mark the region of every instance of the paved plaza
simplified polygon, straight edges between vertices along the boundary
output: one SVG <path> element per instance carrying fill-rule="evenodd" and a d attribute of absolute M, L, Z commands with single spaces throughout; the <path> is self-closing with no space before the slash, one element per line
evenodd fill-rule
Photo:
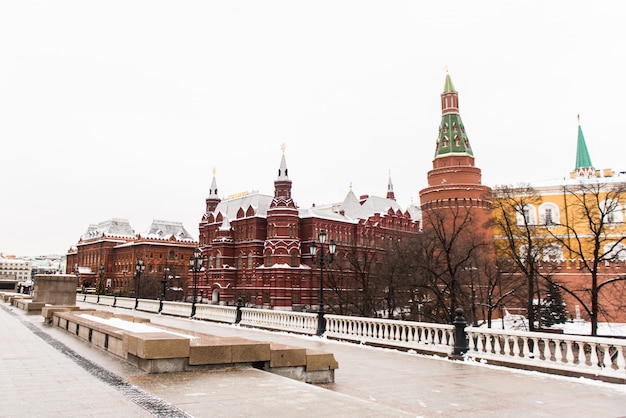
<path fill-rule="evenodd" d="M 299 417 L 549 417 L 556 416 L 579 417 L 626 417 L 626 386 L 489 366 L 333 341 L 322 338 L 266 331 L 119 309 L 116 311 L 150 318 L 153 323 L 222 336 L 236 336 L 333 352 L 339 364 L 334 383 L 315 386 L 251 368 L 245 368 L 163 374 L 148 374 L 58 328 L 44 324 L 41 315 L 30 315 L 0 301 L 0 417 Z M 116 309 L 98 306 L 102 311 Z M 78 303 L 93 309 L 94 305 Z"/>

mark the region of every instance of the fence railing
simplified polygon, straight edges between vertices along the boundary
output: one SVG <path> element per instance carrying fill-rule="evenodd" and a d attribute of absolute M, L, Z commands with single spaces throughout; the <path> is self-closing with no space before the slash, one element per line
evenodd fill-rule
<path fill-rule="evenodd" d="M 454 326 L 450 325 L 370 318 L 329 315 L 325 316 L 327 323 L 325 336 L 333 338 L 358 342 L 411 349 L 418 351 L 449 355 L 454 344 Z"/>
<path fill-rule="evenodd" d="M 538 332 L 529 332 L 472 327 L 466 326 L 465 331 L 467 342 L 464 357 L 513 367 L 540 370 L 555 373 L 613 379 L 626 384 L 626 340 L 614 338 L 579 336 Z M 410 350 L 428 354 L 445 355 L 457 354 L 458 345 L 455 347 L 455 325 L 451 325 L 327 314 L 325 338 Z M 317 330 L 317 314 L 289 311 L 283 311 L 203 304 L 196 304 L 195 319 L 235 324 L 239 311 L 241 325 L 311 335 L 315 335 Z M 186 302 L 162 301 L 162 307 L 158 300 L 139 299 L 137 310 L 190 318 L 193 304 Z M 100 296 L 81 294 L 77 299 L 85 302 L 130 309 L 135 309 L 135 298 Z"/>
<path fill-rule="evenodd" d="M 504 364 L 511 364 L 529 366 L 533 368 L 538 368 L 615 377 L 626 378 L 626 340 L 614 338 L 579 336 L 538 332 L 513 331 L 468 327 L 465 330 L 468 336 L 469 348 L 466 357 L 489 360 Z"/>

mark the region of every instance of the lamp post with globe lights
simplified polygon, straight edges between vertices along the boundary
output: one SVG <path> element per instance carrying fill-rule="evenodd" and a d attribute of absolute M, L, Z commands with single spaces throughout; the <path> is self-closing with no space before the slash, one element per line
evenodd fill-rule
<path fill-rule="evenodd" d="M 145 270 L 145 266 L 144 262 L 142 258 L 139 258 L 135 267 L 136 272 L 135 273 L 136 286 L 135 297 L 135 307 L 134 309 L 136 310 L 138 306 L 139 294 L 140 283 L 141 273 Z"/>
<path fill-rule="evenodd" d="M 326 330 L 325 308 L 324 293 L 324 283 L 323 279 L 324 263 L 332 263 L 336 249 L 336 244 L 332 238 L 328 244 L 328 254 L 325 253 L 324 246 L 327 236 L 326 230 L 321 229 L 318 235 L 319 244 L 319 251 L 314 240 L 310 245 L 310 252 L 313 257 L 317 256 L 317 261 L 320 267 L 320 281 L 318 302 L 319 300 L 317 335 L 322 336 Z"/>
<path fill-rule="evenodd" d="M 196 312 L 197 286 L 198 274 L 201 270 L 203 263 L 204 258 L 199 248 L 195 248 L 193 256 L 190 256 L 189 263 L 193 276 L 193 297 L 192 306 L 191 317 L 194 317 Z"/>

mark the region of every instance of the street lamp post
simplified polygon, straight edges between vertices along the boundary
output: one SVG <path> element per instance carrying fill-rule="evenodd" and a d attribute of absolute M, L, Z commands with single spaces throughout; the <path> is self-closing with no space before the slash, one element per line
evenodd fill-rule
<path fill-rule="evenodd" d="M 138 306 L 139 295 L 140 281 L 141 273 L 145 270 L 145 266 L 144 262 L 142 258 L 139 258 L 136 265 L 136 271 L 135 276 L 136 282 L 135 303 L 135 307 L 134 309 L 136 310 Z"/>
<path fill-rule="evenodd" d="M 197 287 L 197 277 L 198 273 L 201 269 L 203 264 L 203 257 L 201 252 L 199 248 L 195 248 L 193 256 L 190 256 L 189 263 L 192 271 L 193 277 L 193 297 L 192 306 L 191 317 L 194 317 L 196 312 Z"/>
<path fill-rule="evenodd" d="M 320 242 L 319 253 L 314 241 L 310 244 L 310 252 L 313 257 L 315 257 L 317 253 L 320 270 L 319 301 L 317 335 L 322 336 L 326 330 L 325 307 L 323 285 L 323 278 L 324 262 L 332 263 L 336 249 L 336 244 L 332 238 L 328 244 L 328 259 L 325 258 L 324 246 L 327 236 L 326 231 L 322 229 L 318 234 L 319 244 Z"/>
<path fill-rule="evenodd" d="M 169 267 L 165 267 L 164 270 L 163 274 L 163 278 L 161 281 L 161 283 L 163 287 L 161 297 L 160 299 L 159 312 L 161 312 L 163 308 L 163 303 L 166 299 L 167 284 L 169 280 L 171 280 L 173 276 L 171 274 L 171 270 Z"/>
<path fill-rule="evenodd" d="M 104 275 L 105 269 L 103 264 L 101 264 L 99 268 L 99 277 L 98 284 L 96 289 L 97 295 L 97 303 L 99 303 L 99 299 L 104 287 Z"/>

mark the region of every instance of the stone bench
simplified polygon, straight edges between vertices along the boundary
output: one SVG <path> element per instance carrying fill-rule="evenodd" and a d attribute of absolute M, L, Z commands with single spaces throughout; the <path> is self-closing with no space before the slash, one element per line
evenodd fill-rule
<path fill-rule="evenodd" d="M 124 358 L 130 363 L 149 373 L 158 373 L 210 369 L 227 366 L 232 367 L 250 366 L 309 383 L 334 383 L 334 372 L 338 365 L 332 353 L 311 350 L 303 348 L 252 340 L 239 337 L 222 337 L 166 327 L 159 327 L 150 323 L 149 319 L 90 310 L 75 310 L 59 308 L 48 308 L 45 315 L 51 315 L 53 324 L 111 353 Z M 136 323 L 144 326 L 140 332 L 130 325 L 125 329 L 115 326 L 113 321 L 103 322 L 80 315 L 86 314 L 105 320 L 117 319 L 129 323 Z"/>
<path fill-rule="evenodd" d="M 11 299 L 11 304 L 17 307 L 17 308 L 26 312 L 29 314 L 34 314 L 41 313 L 42 309 L 46 304 L 42 302 L 34 302 L 30 299 L 16 297 Z"/>

